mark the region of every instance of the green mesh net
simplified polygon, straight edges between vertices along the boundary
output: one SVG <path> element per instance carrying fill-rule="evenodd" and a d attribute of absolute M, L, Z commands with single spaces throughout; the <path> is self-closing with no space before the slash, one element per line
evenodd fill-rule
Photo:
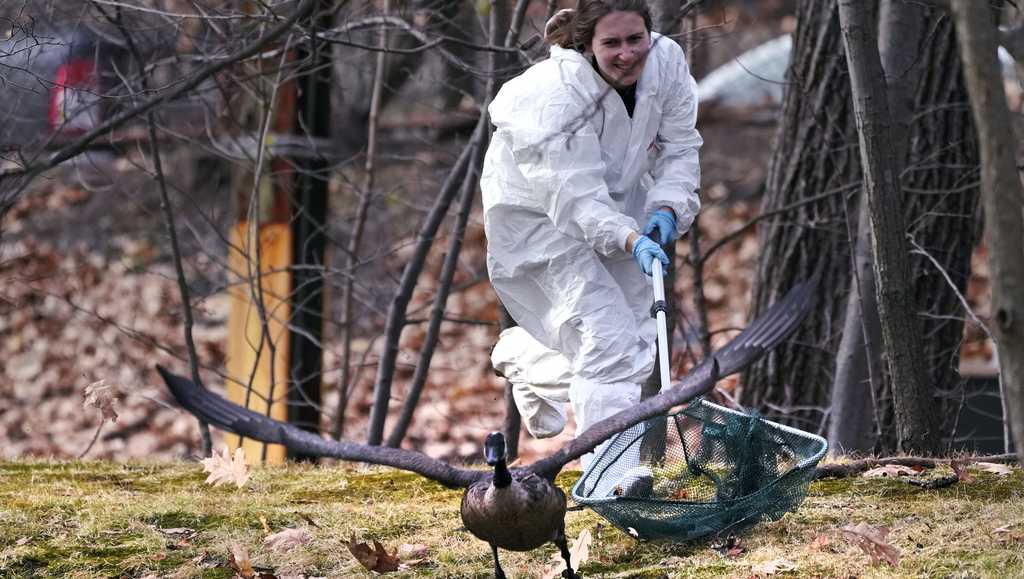
<path fill-rule="evenodd" d="M 597 512 L 621 529 L 638 538 L 684 541 L 732 533 L 760 521 L 775 519 L 799 507 L 814 476 L 816 465 L 828 449 L 824 438 L 766 420 L 757 415 L 738 412 L 698 399 L 681 412 L 643 422 L 613 437 L 598 453 L 571 491 L 573 499 Z"/>

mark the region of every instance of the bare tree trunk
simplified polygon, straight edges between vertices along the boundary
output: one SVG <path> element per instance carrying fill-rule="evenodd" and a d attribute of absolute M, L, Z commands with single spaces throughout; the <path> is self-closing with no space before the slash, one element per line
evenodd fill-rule
<path fill-rule="evenodd" d="M 876 445 L 881 424 L 875 392 L 882 384 L 881 331 L 878 315 L 871 249 L 871 239 L 867 204 L 862 191 L 857 200 L 856 221 L 851 221 L 848 226 L 857 235 L 850 241 L 854 246 L 852 258 L 853 274 L 850 284 L 851 290 L 847 300 L 843 331 L 836 357 L 836 371 L 830 404 L 828 438 L 831 453 L 869 452 Z"/>
<path fill-rule="evenodd" d="M 963 168 L 978 166 L 977 139 L 969 113 L 953 25 L 946 10 L 898 0 L 882 1 L 879 47 L 887 79 L 898 158 L 905 167 L 901 179 L 908 233 L 928 254 L 911 252 L 911 268 L 917 314 L 922 325 L 922 353 L 934 392 L 947 395 L 936 414 L 950 417 L 948 397 L 962 384 L 958 370 L 963 328 L 961 299 L 970 273 L 970 254 L 979 236 L 978 199 L 975 173 Z M 874 418 L 882 449 L 895 449 L 891 383 L 872 375 L 873 392 L 863 386 L 869 373 L 880 373 L 884 368 L 877 356 L 865 360 L 864 345 L 881 343 L 874 300 L 874 279 L 871 271 L 869 230 L 866 205 L 861 205 L 855 263 L 859 285 L 852 283 L 842 343 L 838 352 L 829 435 L 833 449 L 870 451 L 870 402 L 875 401 Z M 869 327 L 869 337 L 864 341 L 862 326 Z M 942 425 L 941 432 L 948 432 L 953 425 Z"/>
<path fill-rule="evenodd" d="M 849 96 L 850 90 L 835 0 L 801 0 L 797 12 L 797 27 L 783 110 L 767 181 L 762 213 L 777 212 L 763 222 L 759 232 L 760 254 L 751 317 L 756 317 L 795 284 L 817 272 L 821 275 L 819 307 L 801 326 L 790 340 L 779 346 L 745 376 L 737 393 L 742 404 L 757 407 L 779 420 L 816 429 L 827 402 L 834 369 L 834 359 L 850 277 L 848 238 L 844 221 L 844 197 L 859 187 L 860 171 L 856 132 Z M 802 202 L 817 197 L 813 202 Z"/>
<path fill-rule="evenodd" d="M 853 259 L 854 272 L 846 310 L 843 333 L 836 359 L 836 375 L 833 387 L 828 434 L 829 443 L 834 452 L 868 452 L 873 448 L 882 425 L 879 420 L 875 391 L 882 387 L 881 333 L 871 252 L 871 234 L 865 193 L 862 189 L 857 202 L 856 238 Z M 879 22 L 879 51 L 888 89 L 888 100 L 894 122 L 892 126 L 893 142 L 896 153 L 895 161 L 901 168 L 906 163 L 915 92 L 920 77 L 922 65 L 931 61 L 921 58 L 920 46 L 926 33 L 926 15 L 921 6 L 900 1 L 882 0 Z"/>
<path fill-rule="evenodd" d="M 1024 461 L 1024 196 L 1014 156 L 1016 143 L 1011 131 L 1011 119 L 1007 108 L 996 51 L 997 29 L 991 12 L 968 0 L 952 0 L 952 10 L 956 19 L 958 35 L 973 115 L 978 128 L 982 166 L 982 197 L 986 220 L 985 237 L 989 247 L 992 276 L 992 317 L 994 322 L 1001 373 L 1017 455 Z"/>
<path fill-rule="evenodd" d="M 947 419 L 940 431 L 948 435 L 952 431 L 953 404 L 961 404 L 956 391 L 963 385 L 959 370 L 959 353 L 963 338 L 964 314 L 959 295 L 965 293 L 971 269 L 971 254 L 980 237 L 980 197 L 977 168 L 979 164 L 978 141 L 975 125 L 971 117 L 953 21 L 945 11 L 935 10 L 928 24 L 929 32 L 921 52 L 924 61 L 932 64 L 923 68 L 916 98 L 916 112 L 909 142 L 912 147 L 902 179 L 908 237 L 921 246 L 921 251 L 912 252 L 910 265 L 917 313 L 922 327 L 923 353 L 928 378 L 941 403 L 935 413 Z M 941 266 L 941 270 L 932 261 L 933 257 Z"/>
<path fill-rule="evenodd" d="M 921 342 L 920 328 L 913 311 L 908 255 L 904 234 L 902 198 L 898 183 L 896 157 L 883 71 L 878 49 L 873 5 L 853 0 L 839 0 L 839 11 L 850 74 L 871 225 L 876 291 L 888 366 L 892 380 L 899 451 L 933 454 L 939 447 L 939 435 L 923 363 L 917 350 Z"/>

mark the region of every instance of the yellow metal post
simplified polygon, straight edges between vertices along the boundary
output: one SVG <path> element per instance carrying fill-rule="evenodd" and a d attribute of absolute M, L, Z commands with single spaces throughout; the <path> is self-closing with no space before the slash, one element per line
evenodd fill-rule
<path fill-rule="evenodd" d="M 287 420 L 288 362 L 288 333 L 287 324 L 290 314 L 288 299 L 291 283 L 288 267 L 291 262 L 292 250 L 291 229 L 288 223 L 255 224 L 251 229 L 249 222 L 241 221 L 232 232 L 228 260 L 232 284 L 229 293 L 231 300 L 228 326 L 227 375 L 237 382 L 229 382 L 226 389 L 228 399 L 260 413 L 282 421 Z M 286 457 L 284 447 L 246 439 L 242 444 L 248 463 L 253 464 L 263 462 L 270 464 L 282 463 Z M 239 436 L 226 433 L 225 440 L 231 451 L 239 446 Z M 260 306 L 265 313 L 261 317 Z"/>
<path fill-rule="evenodd" d="M 228 253 L 230 297 L 226 370 L 229 378 L 225 390 L 228 399 L 267 416 L 284 421 L 288 420 L 289 363 L 290 338 L 288 327 L 291 315 L 290 300 L 292 285 L 293 235 L 290 220 L 289 199 L 295 178 L 293 166 L 283 159 L 276 158 L 271 150 L 273 136 L 291 132 L 295 120 L 296 86 L 294 80 L 276 86 L 267 141 L 256 145 L 264 148 L 263 169 L 255 187 L 252 171 L 246 171 L 236 190 L 237 222 L 231 233 L 231 246 Z M 284 447 L 244 439 L 241 443 L 249 463 L 281 464 L 287 456 Z M 257 75 L 272 79 L 280 60 L 255 62 Z M 226 443 L 232 451 L 240 445 L 239 436 L 226 434 Z"/>

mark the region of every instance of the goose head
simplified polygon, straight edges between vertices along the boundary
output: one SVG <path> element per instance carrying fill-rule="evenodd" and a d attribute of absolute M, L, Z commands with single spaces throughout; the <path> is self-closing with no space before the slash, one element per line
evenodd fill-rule
<path fill-rule="evenodd" d="M 487 465 L 494 466 L 501 462 L 506 460 L 506 447 L 504 435 L 500 432 L 492 432 L 485 437 L 484 446 L 484 453 Z"/>
<path fill-rule="evenodd" d="M 507 461 L 506 447 L 504 435 L 500 432 L 492 432 L 486 436 L 484 443 L 484 456 L 487 463 L 494 468 L 494 475 L 491 483 L 496 487 L 500 488 L 507 487 L 512 481 L 511 473 L 508 470 L 506 461 Z"/>

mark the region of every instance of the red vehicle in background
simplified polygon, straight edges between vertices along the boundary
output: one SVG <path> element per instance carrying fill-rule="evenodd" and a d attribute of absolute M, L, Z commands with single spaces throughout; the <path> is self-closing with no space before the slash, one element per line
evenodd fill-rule
<path fill-rule="evenodd" d="M 97 70 L 96 61 L 92 58 L 77 57 L 69 59 L 58 67 L 54 79 L 54 85 L 50 92 L 50 108 L 49 115 L 50 127 L 54 132 L 61 131 L 71 134 L 78 134 L 86 132 L 96 126 L 100 119 L 99 97 L 98 93 L 100 86 Z"/>
<path fill-rule="evenodd" d="M 49 140 L 51 144 L 81 135 L 103 122 L 106 107 L 102 95 L 116 86 L 115 63 L 123 63 L 124 50 L 99 37 L 86 27 L 49 29 L 38 24 L 31 28 L 13 28 L 6 39 L 0 40 L 0 76 L 5 81 L 4 98 L 0 100 L 0 147 L 6 150 L 32 148 L 37 144 Z"/>

